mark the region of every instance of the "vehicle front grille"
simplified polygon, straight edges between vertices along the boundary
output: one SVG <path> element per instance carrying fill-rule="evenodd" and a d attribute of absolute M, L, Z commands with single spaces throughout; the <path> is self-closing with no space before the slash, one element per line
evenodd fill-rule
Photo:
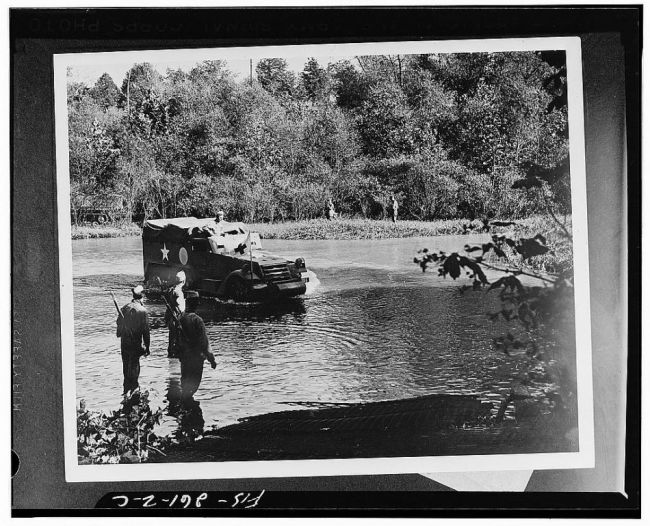
<path fill-rule="evenodd" d="M 296 281 L 294 277 L 292 277 L 286 264 L 275 264 L 273 265 L 266 265 L 262 266 L 263 273 L 265 278 L 269 281 L 275 283 L 280 283 Z"/>

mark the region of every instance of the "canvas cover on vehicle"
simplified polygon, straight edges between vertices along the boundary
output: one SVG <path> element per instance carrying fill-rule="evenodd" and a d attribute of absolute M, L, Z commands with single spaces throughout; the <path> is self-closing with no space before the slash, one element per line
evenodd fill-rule
<path fill-rule="evenodd" d="M 191 237 L 208 237 L 220 233 L 234 234 L 234 235 L 247 233 L 248 230 L 244 224 L 239 222 L 229 222 L 223 221 L 218 223 L 212 218 L 181 217 L 177 218 L 150 220 L 144 222 L 142 236 L 144 241 L 175 242 L 183 243 Z"/>

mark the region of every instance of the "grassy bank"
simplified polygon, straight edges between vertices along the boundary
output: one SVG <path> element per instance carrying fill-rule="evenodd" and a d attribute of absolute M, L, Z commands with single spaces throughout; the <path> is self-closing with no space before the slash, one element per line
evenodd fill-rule
<path fill-rule="evenodd" d="M 320 240 L 380 239 L 391 238 L 415 237 L 460 234 L 464 232 L 463 225 L 470 221 L 456 220 L 416 221 L 407 220 L 394 223 L 387 220 L 350 219 L 339 219 L 331 221 L 324 219 L 313 219 L 315 220 L 293 221 L 273 224 L 263 223 L 251 225 L 251 230 L 259 232 L 263 239 L 310 240 Z"/>
<path fill-rule="evenodd" d="M 390 238 L 423 237 L 446 235 L 457 235 L 482 232 L 482 222 L 458 219 L 429 221 L 401 220 L 395 223 L 388 220 L 348 219 L 343 218 L 332 221 L 321 219 L 272 223 L 256 223 L 248 225 L 252 231 L 259 232 L 263 239 L 310 240 L 386 239 Z M 72 239 L 103 238 L 137 236 L 141 235 L 141 229 L 136 223 L 121 225 L 72 226 Z M 504 229 L 522 236 L 548 231 L 551 226 L 548 219 L 538 216 L 515 221 L 518 225 Z"/>
<path fill-rule="evenodd" d="M 482 222 L 463 219 L 427 221 L 407 220 L 400 220 L 395 223 L 388 220 L 348 219 L 339 219 L 332 221 L 321 219 L 294 221 L 279 223 L 259 223 L 250 225 L 251 230 L 259 232 L 263 239 L 310 240 L 320 240 L 381 239 L 415 237 L 430 237 L 444 235 L 458 235 L 484 232 Z M 516 226 L 502 227 L 497 227 L 497 232 L 514 232 L 518 236 L 525 236 L 547 231 L 553 226 L 548 219 L 540 216 L 534 216 L 526 219 L 516 220 Z"/>
<path fill-rule="evenodd" d="M 137 224 L 131 223 L 132 224 L 114 225 L 116 224 L 91 226 L 83 225 L 82 226 L 72 225 L 71 230 L 72 228 L 71 236 L 73 240 L 77 239 L 108 238 L 136 236 L 141 235 L 141 229 Z"/>
<path fill-rule="evenodd" d="M 414 221 L 399 221 L 395 223 L 386 220 L 342 219 L 331 221 L 323 219 L 310 220 L 275 223 L 256 223 L 248 225 L 252 231 L 259 232 L 263 239 L 310 240 L 329 240 L 374 239 L 429 236 L 461 234 L 465 232 L 464 226 L 471 222 L 464 220 Z M 107 238 L 116 237 L 137 236 L 141 234 L 141 228 L 135 224 L 118 225 L 72 226 L 72 239 Z"/>

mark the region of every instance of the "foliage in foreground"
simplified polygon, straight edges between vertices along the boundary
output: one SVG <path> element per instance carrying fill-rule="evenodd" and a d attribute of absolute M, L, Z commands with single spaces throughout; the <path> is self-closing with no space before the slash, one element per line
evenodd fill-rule
<path fill-rule="evenodd" d="M 461 292 L 499 294 L 500 309 L 487 314 L 492 321 L 502 319 L 512 327 L 507 333 L 492 338 L 495 350 L 518 357 L 525 361 L 524 374 L 519 380 L 526 398 L 526 388 L 535 384 L 544 384 L 542 405 L 554 416 L 560 416 L 575 425 L 575 403 L 576 399 L 574 303 L 573 269 L 571 256 L 572 240 L 566 227 L 562 229 L 548 222 L 546 232 L 526 237 L 513 235 L 517 230 L 505 234 L 493 233 L 489 242 L 478 245 L 465 245 L 463 251 L 448 253 L 421 249 L 413 260 L 424 272 L 432 265 L 436 267 L 440 276 L 456 279 L 463 277 L 469 280 L 471 285 L 463 284 Z M 484 269 L 498 272 L 499 277 L 490 283 Z M 556 274 L 537 270 L 545 266 L 559 270 Z M 513 392 L 509 396 L 509 401 L 523 394 Z M 530 284 L 530 278 L 534 278 L 535 284 Z M 545 258 L 541 264 L 539 258 Z"/>
<path fill-rule="evenodd" d="M 137 463 L 147 461 L 151 451 L 158 451 L 167 444 L 168 439 L 156 435 L 153 430 L 161 421 L 164 411 L 160 408 L 153 410 L 149 404 L 149 392 L 136 392 L 125 397 L 119 409 L 108 414 L 86 410 L 83 400 L 77 412 L 77 430 L 78 456 L 80 464 L 102 464 Z"/>

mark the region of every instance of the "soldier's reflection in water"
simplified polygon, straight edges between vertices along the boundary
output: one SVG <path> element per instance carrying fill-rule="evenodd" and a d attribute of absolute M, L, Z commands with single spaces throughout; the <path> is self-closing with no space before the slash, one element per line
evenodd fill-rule
<path fill-rule="evenodd" d="M 170 416 L 177 416 L 181 408 L 181 392 L 180 379 L 176 377 L 168 377 L 167 393 L 168 407 L 168 412 Z"/>
<path fill-rule="evenodd" d="M 178 437 L 179 441 L 192 440 L 202 433 L 204 422 L 200 405 L 192 398 L 200 385 L 203 373 L 204 361 L 208 361 L 213 369 L 216 368 L 216 360 L 211 351 L 204 322 L 200 316 L 193 312 L 178 312 L 170 308 L 170 302 L 167 301 L 170 322 L 174 324 L 175 330 L 170 333 L 170 348 L 176 349 L 174 354 L 180 361 L 181 371 L 180 386 L 177 379 L 170 377 L 168 390 L 169 414 L 177 417 L 179 424 Z"/>
<path fill-rule="evenodd" d="M 193 442 L 203 434 L 205 424 L 201 408 L 199 402 L 192 397 L 184 397 L 182 394 L 181 383 L 178 377 L 170 377 L 168 380 L 167 398 L 169 403 L 168 408 L 168 414 L 176 419 L 178 423 L 178 427 L 173 434 L 174 438 L 180 443 L 189 443 Z"/>

